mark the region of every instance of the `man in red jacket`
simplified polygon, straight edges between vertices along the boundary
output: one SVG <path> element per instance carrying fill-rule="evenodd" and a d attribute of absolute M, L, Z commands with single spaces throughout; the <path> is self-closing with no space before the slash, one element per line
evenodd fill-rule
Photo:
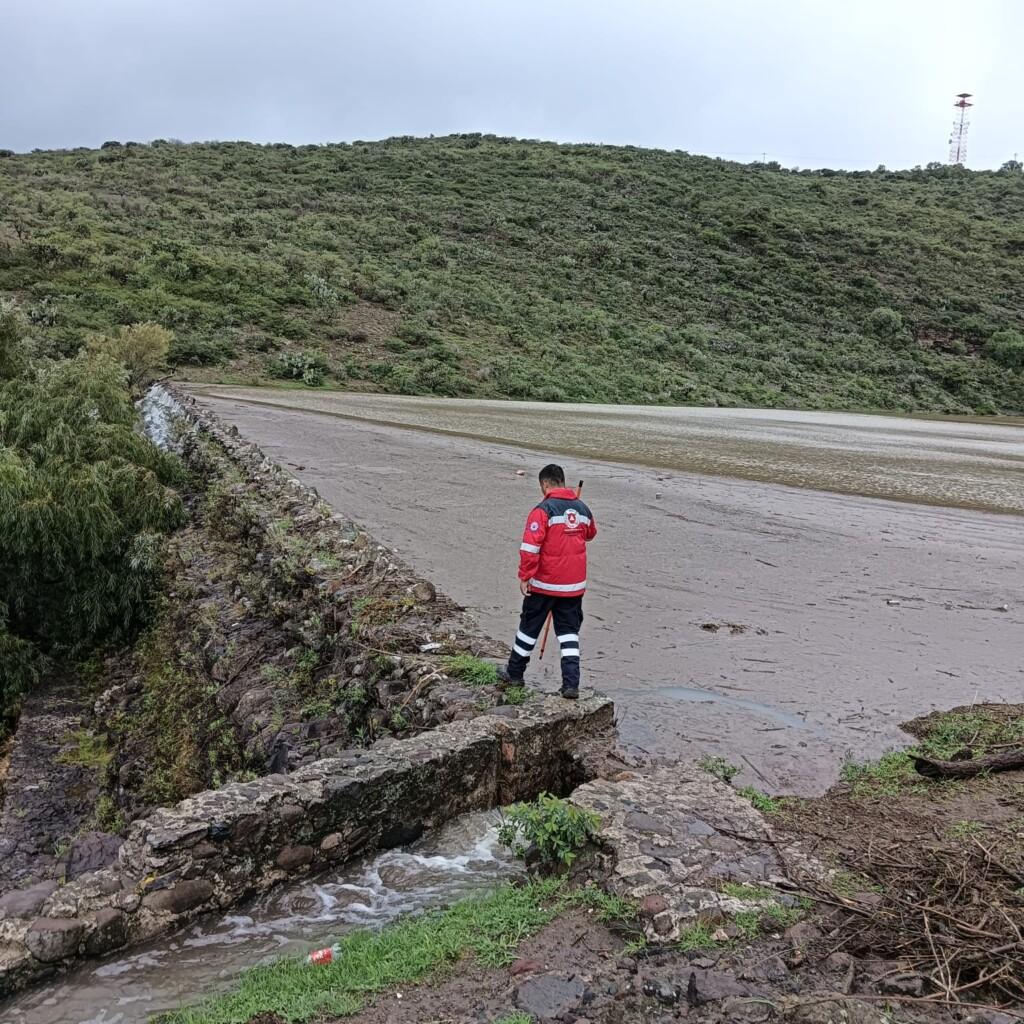
<path fill-rule="evenodd" d="M 524 596 L 520 622 L 507 667 L 499 671 L 500 678 L 512 685 L 522 685 L 526 668 L 550 612 L 561 652 L 562 683 L 560 693 L 565 699 L 577 699 L 580 680 L 579 630 L 583 620 L 582 601 L 586 586 L 587 544 L 596 536 L 597 530 L 592 511 L 580 500 L 578 492 L 565 486 L 564 472 L 559 465 L 549 464 L 540 471 L 539 478 L 543 499 L 529 514 L 520 548 L 519 588 Z"/>

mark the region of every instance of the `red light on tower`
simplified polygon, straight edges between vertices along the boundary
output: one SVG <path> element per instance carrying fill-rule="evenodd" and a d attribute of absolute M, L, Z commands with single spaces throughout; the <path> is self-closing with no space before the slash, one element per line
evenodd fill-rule
<path fill-rule="evenodd" d="M 972 94 L 964 92 L 958 95 L 954 106 L 957 112 L 949 142 L 949 165 L 964 165 L 966 158 L 966 152 L 967 136 L 970 122 L 969 109 L 974 105 L 970 101 Z"/>

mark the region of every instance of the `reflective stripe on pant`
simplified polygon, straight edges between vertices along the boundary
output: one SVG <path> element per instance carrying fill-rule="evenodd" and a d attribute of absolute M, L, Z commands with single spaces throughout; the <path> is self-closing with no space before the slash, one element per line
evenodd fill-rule
<path fill-rule="evenodd" d="M 562 686 L 568 688 L 578 688 L 580 679 L 580 658 L 579 631 L 583 620 L 582 597 L 562 598 L 546 594 L 532 593 L 524 598 L 519 626 L 508 665 L 508 673 L 513 679 L 522 677 L 537 646 L 549 612 L 552 614 L 553 630 L 561 649 Z"/>

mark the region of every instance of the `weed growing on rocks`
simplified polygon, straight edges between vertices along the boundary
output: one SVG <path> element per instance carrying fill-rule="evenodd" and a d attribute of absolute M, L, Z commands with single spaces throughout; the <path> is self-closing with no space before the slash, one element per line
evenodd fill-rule
<path fill-rule="evenodd" d="M 732 764 L 722 757 L 718 756 L 704 756 L 698 763 L 703 770 L 729 785 L 741 769 L 737 766 Z"/>
<path fill-rule="evenodd" d="M 588 882 L 586 885 L 571 892 L 567 897 L 567 902 L 595 911 L 599 920 L 604 923 L 632 921 L 638 917 L 639 910 L 636 904 L 615 894 L 609 893 L 592 882 Z"/>
<path fill-rule="evenodd" d="M 781 807 L 781 802 L 777 799 L 770 796 L 752 786 L 742 786 L 737 791 L 739 794 L 749 800 L 755 808 L 763 813 L 775 813 L 779 811 Z"/>
<path fill-rule="evenodd" d="M 495 685 L 498 681 L 497 670 L 494 665 L 472 655 L 463 654 L 446 658 L 443 664 L 448 675 L 470 685 L 479 686 Z"/>
<path fill-rule="evenodd" d="M 517 857 L 525 858 L 530 848 L 535 848 L 542 864 L 549 866 L 570 867 L 578 853 L 594 836 L 600 824 L 600 817 L 595 813 L 578 807 L 549 793 L 544 793 L 533 803 L 519 803 L 508 808 L 498 834 L 501 843 L 511 849 Z"/>

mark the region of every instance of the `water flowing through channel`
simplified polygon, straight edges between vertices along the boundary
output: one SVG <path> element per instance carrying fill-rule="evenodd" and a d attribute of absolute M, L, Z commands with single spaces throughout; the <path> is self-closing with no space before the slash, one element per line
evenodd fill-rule
<path fill-rule="evenodd" d="M 142 1024 L 153 1015 L 229 988 L 243 969 L 287 955 L 305 954 L 358 927 L 379 928 L 401 915 L 443 906 L 475 892 L 483 892 L 522 871 L 496 840 L 496 812 L 465 815 L 409 848 L 387 851 L 371 859 L 346 865 L 331 873 L 283 885 L 222 915 L 203 918 L 175 934 L 76 970 L 15 997 L 0 1012 L 1 1024 Z"/>

